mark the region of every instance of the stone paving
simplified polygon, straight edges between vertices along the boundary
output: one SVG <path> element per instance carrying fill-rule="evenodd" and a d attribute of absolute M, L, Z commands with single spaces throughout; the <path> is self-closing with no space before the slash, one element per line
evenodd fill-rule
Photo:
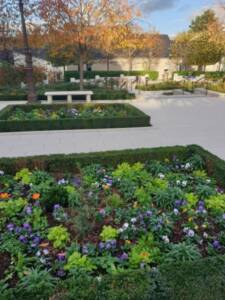
<path fill-rule="evenodd" d="M 225 159 L 225 97 L 207 96 L 162 96 L 157 93 L 146 92 L 138 94 L 138 99 L 129 103 L 131 103 L 151 116 L 153 126 L 148 128 L 99 129 L 85 130 L 52 131 L 34 132 L 0 133 L 0 157 L 12 157 L 36 155 L 64 153 L 74 153 L 137 148 L 179 145 L 197 144 L 203 147 L 224 159 Z M 0 102 L 0 109 L 9 104 L 9 102 Z"/>

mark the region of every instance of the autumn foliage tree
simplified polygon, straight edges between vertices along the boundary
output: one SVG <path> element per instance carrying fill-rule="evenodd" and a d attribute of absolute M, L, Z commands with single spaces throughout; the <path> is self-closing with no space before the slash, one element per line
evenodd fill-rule
<path fill-rule="evenodd" d="M 83 89 L 84 73 L 84 64 L 88 56 L 88 51 L 96 47 L 101 40 L 101 34 L 106 35 L 106 27 L 111 28 L 118 24 L 118 19 L 120 15 L 121 7 L 129 7 L 128 0 L 122 0 L 115 1 L 109 0 L 67 0 L 69 1 L 57 0 L 53 1 L 49 0 L 41 0 L 41 15 L 46 22 L 49 34 L 50 42 L 51 44 L 51 36 L 58 35 L 58 43 L 67 46 L 73 46 L 77 55 L 79 61 L 80 81 L 80 89 Z M 108 44 L 113 45 L 109 41 Z"/>
<path fill-rule="evenodd" d="M 206 65 L 214 64 L 220 61 L 224 55 L 225 47 L 224 31 L 222 25 L 216 17 L 214 11 L 208 10 L 200 16 L 196 17 L 196 19 L 192 21 L 189 31 L 181 33 L 177 35 L 173 44 L 171 51 L 173 57 L 181 59 L 184 66 L 188 66 L 197 65 L 199 70 L 205 70 Z"/>

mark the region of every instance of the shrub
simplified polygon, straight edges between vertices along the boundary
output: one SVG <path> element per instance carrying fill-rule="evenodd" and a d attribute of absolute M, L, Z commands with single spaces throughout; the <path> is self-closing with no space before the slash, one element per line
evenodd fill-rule
<path fill-rule="evenodd" d="M 164 261 L 168 263 L 177 262 L 182 262 L 198 260 L 200 257 L 201 259 L 201 255 L 198 249 L 195 245 L 189 245 L 183 242 L 183 243 L 176 244 L 172 244 L 171 246 L 171 250 L 164 256 Z"/>
<path fill-rule="evenodd" d="M 54 184 L 42 194 L 41 199 L 41 203 L 45 208 L 48 212 L 52 212 L 55 204 L 59 204 L 64 207 L 68 206 L 68 193 L 65 187 L 61 185 L 58 185 Z"/>
<path fill-rule="evenodd" d="M 101 239 L 104 241 L 112 240 L 116 238 L 118 235 L 118 230 L 114 228 L 113 228 L 110 226 L 104 226 L 102 231 L 100 235 Z"/>

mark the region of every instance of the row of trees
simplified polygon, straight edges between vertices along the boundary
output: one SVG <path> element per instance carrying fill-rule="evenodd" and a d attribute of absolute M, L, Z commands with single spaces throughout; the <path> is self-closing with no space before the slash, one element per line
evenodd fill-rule
<path fill-rule="evenodd" d="M 171 50 L 172 57 L 173 57 L 179 61 L 181 60 L 183 66 L 187 69 L 193 65 L 197 65 L 199 71 L 204 71 L 206 66 L 210 64 L 214 64 L 221 61 L 221 60 L 225 55 L 225 29 L 224 25 L 216 16 L 213 10 L 207 10 L 201 15 L 196 17 L 192 22 L 190 26 L 188 31 L 178 34 L 176 37 Z M 221 11 L 225 9 L 221 6 Z"/>
<path fill-rule="evenodd" d="M 138 50 L 148 50 L 149 60 L 153 57 L 161 46 L 159 35 L 155 32 L 151 32 L 144 34 L 136 22 L 136 18 L 140 16 L 140 12 L 127 0 L 53 0 L 0 0 L 0 13 L 3 17 L 0 26 L 1 37 L 4 41 L 1 46 L 6 49 L 16 45 L 23 45 L 26 58 L 27 72 L 27 81 L 29 92 L 29 101 L 34 101 L 36 97 L 33 82 L 32 63 L 30 47 L 47 47 L 50 60 L 57 65 L 66 65 L 69 63 L 78 64 L 80 73 L 80 88 L 83 89 L 84 73 L 84 64 L 88 62 L 96 49 L 101 49 L 107 60 L 107 65 L 109 70 L 109 59 L 114 52 L 120 50 L 126 51 L 130 61 L 130 69 L 132 69 L 132 59 Z M 149 51 L 150 48 L 155 51 Z"/>

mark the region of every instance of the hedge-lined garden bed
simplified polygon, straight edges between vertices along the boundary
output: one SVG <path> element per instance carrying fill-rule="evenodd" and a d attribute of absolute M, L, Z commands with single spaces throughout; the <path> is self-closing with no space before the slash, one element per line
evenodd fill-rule
<path fill-rule="evenodd" d="M 89 154 L 61 155 L 0 160 L 0 212 L 1 216 L 0 229 L 0 255 L 1 259 L 0 290 L 2 299 L 48 299 L 67 300 L 71 299 L 90 300 L 154 300 L 218 300 L 223 299 L 225 291 L 225 260 L 224 256 L 225 246 L 224 234 L 225 222 L 224 210 L 225 162 L 212 155 L 198 146 L 190 146 L 106 152 Z"/>
<path fill-rule="evenodd" d="M 0 112 L 0 132 L 21 131 L 52 130 L 77 129 L 106 128 L 139 127 L 150 126 L 150 117 L 136 108 L 128 104 L 70 104 L 72 105 L 64 104 L 56 104 L 52 105 L 9 105 Z"/>

